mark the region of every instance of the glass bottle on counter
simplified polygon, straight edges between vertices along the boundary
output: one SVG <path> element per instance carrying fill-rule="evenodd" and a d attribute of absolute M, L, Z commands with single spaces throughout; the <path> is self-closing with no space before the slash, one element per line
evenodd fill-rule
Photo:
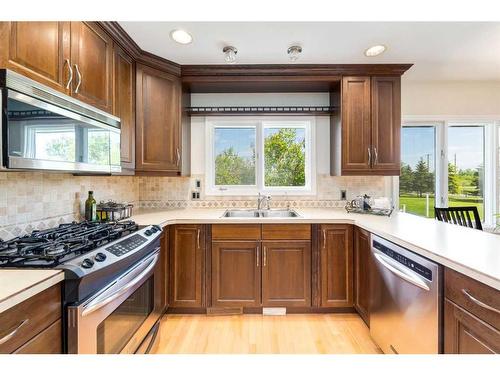
<path fill-rule="evenodd" d="M 93 191 L 89 191 L 88 193 L 88 197 L 85 203 L 85 220 L 90 221 L 95 221 L 97 220 L 96 209 L 96 201 L 93 196 Z"/>

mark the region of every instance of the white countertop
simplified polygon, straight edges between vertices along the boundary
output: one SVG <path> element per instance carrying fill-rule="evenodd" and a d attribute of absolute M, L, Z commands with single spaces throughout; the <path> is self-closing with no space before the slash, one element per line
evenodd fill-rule
<path fill-rule="evenodd" d="M 341 209 L 295 209 L 301 216 L 296 218 L 221 218 L 225 209 L 201 209 L 143 210 L 138 211 L 131 219 L 142 225 L 157 224 L 163 226 L 171 224 L 194 223 L 200 224 L 231 223 L 347 223 L 354 224 L 441 264 L 473 278 L 500 291 L 500 235 L 485 232 L 444 223 L 430 219 L 421 218 L 414 215 L 396 212 L 390 218 L 381 216 L 357 214 L 350 214 Z"/>
<path fill-rule="evenodd" d="M 64 273 L 59 270 L 45 270 L 23 269 L 0 269 L 0 313 L 14 306 L 54 285 L 64 280 Z"/>

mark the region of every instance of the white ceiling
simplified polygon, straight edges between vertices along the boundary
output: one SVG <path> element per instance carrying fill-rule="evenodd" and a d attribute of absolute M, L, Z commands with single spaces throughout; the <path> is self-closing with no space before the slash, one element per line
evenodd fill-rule
<path fill-rule="evenodd" d="M 291 64 L 285 52 L 290 45 L 297 44 L 303 47 L 303 53 L 297 63 L 412 63 L 416 64 L 404 75 L 407 80 L 500 80 L 500 23 L 444 22 L 440 23 L 416 22 L 233 22 L 119 22 L 142 49 L 181 64 L 224 64 L 222 48 L 227 45 L 233 45 L 238 49 L 237 64 Z M 169 38 L 170 31 L 180 27 L 193 35 L 193 42 L 188 45 L 179 45 Z M 363 53 L 366 48 L 375 44 L 385 44 L 389 48 L 383 55 L 371 58 L 365 57 Z"/>

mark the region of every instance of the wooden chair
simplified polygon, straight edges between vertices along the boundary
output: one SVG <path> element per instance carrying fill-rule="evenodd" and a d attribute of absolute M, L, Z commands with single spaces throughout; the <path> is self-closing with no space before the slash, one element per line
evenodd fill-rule
<path fill-rule="evenodd" d="M 441 208 L 435 207 L 435 215 L 436 219 L 443 222 L 450 223 L 475 229 L 482 230 L 482 226 L 480 218 L 477 207 L 473 206 L 467 206 L 463 207 L 455 207 Z M 473 217 L 471 219 L 471 212 Z"/>

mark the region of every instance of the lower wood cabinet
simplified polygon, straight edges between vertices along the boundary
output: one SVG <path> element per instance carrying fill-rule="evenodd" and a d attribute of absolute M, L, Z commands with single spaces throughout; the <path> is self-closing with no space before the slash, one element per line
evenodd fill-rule
<path fill-rule="evenodd" d="M 444 354 L 500 354 L 500 332 L 490 325 L 455 304 L 449 300 L 445 298 L 444 311 L 444 324 L 445 328 L 444 335 Z"/>
<path fill-rule="evenodd" d="M 311 243 L 308 241 L 264 241 L 262 244 L 263 251 L 262 262 L 262 304 L 264 307 L 269 306 L 277 306 L 304 307 L 311 306 Z"/>
<path fill-rule="evenodd" d="M 256 241 L 243 241 L 239 242 L 227 241 L 212 242 L 212 306 L 219 307 L 259 307 L 261 303 L 261 276 L 260 243 Z"/>
<path fill-rule="evenodd" d="M 169 298 L 171 307 L 175 307 L 198 308 L 203 306 L 204 284 L 203 279 L 204 271 L 205 235 L 203 225 L 175 225 L 170 228 L 170 253 Z"/>
<path fill-rule="evenodd" d="M 355 227 L 354 232 L 354 253 L 353 257 L 354 269 L 354 306 L 356 310 L 369 327 L 370 313 L 370 283 L 371 261 L 371 250 L 370 233 L 358 227 Z"/>
<path fill-rule="evenodd" d="M 336 224 L 320 225 L 319 241 L 320 251 L 320 271 L 321 307 L 353 307 L 353 249 L 352 245 L 353 231 L 352 225 Z"/>
<path fill-rule="evenodd" d="M 15 351 L 14 354 L 62 354 L 62 323 L 61 319 L 60 319 L 53 323 L 47 328 Z"/>

